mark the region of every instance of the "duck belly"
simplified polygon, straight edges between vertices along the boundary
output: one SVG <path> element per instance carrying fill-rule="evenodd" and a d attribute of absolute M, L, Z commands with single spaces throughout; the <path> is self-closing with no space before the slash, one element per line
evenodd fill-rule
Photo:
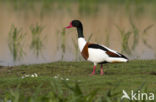
<path fill-rule="evenodd" d="M 128 62 L 128 59 L 122 58 L 115 58 L 111 57 L 106 61 L 112 63 L 124 62 Z"/>
<path fill-rule="evenodd" d="M 105 61 L 107 61 L 109 58 L 107 54 L 105 53 L 106 52 L 100 49 L 97 49 L 89 48 L 88 51 L 89 56 L 87 60 L 95 63 L 99 63 Z"/>
<path fill-rule="evenodd" d="M 111 63 L 124 62 L 128 62 L 128 59 L 123 58 L 119 57 L 112 57 L 108 56 L 106 52 L 100 49 L 96 49 L 90 48 L 88 50 L 89 56 L 87 60 L 95 63 L 101 63 L 106 62 Z"/>

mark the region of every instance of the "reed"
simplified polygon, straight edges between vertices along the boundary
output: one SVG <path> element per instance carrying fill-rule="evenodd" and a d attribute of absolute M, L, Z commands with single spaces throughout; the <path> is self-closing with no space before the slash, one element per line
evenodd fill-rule
<path fill-rule="evenodd" d="M 63 61 L 66 50 L 66 33 L 65 28 L 62 28 L 62 30 L 57 30 L 56 34 L 57 40 L 57 50 L 61 50 L 61 61 Z M 61 39 L 61 40 L 60 41 L 60 39 Z"/>
<path fill-rule="evenodd" d="M 128 54 L 131 54 L 131 50 L 129 46 L 129 40 L 131 34 L 133 34 L 129 31 L 126 32 L 126 31 L 122 29 L 118 26 L 116 24 L 117 29 L 119 30 L 122 41 L 121 44 L 122 48 L 121 52 Z"/>
<path fill-rule="evenodd" d="M 65 28 L 63 28 L 61 34 L 61 49 L 62 51 L 61 60 L 63 60 L 65 52 L 66 52 L 66 33 Z"/>
<path fill-rule="evenodd" d="M 40 3 L 41 7 L 40 12 L 40 17 L 41 19 L 46 15 L 44 14 L 49 15 L 52 14 L 49 12 L 53 12 L 54 8 L 54 1 L 52 0 L 42 0 Z"/>
<path fill-rule="evenodd" d="M 110 45 L 109 38 L 110 40 L 110 34 L 107 30 L 106 32 L 105 43 L 105 44 L 108 48 Z"/>
<path fill-rule="evenodd" d="M 56 38 L 57 50 L 58 51 L 60 47 L 60 33 L 59 35 L 60 31 L 58 29 L 56 32 Z"/>
<path fill-rule="evenodd" d="M 13 58 L 13 61 L 16 62 L 16 61 L 21 59 L 24 55 L 25 53 L 23 49 L 25 34 L 26 33 L 23 33 L 21 28 L 17 28 L 15 25 L 11 25 L 11 27 L 9 33 L 8 44 L 10 52 Z"/>
<path fill-rule="evenodd" d="M 90 17 L 93 13 L 95 16 L 98 11 L 98 6 L 99 8 L 98 4 L 98 0 L 78 0 L 79 6 L 79 13 L 83 16 L 90 15 Z"/>
<path fill-rule="evenodd" d="M 43 43 L 43 38 L 46 36 L 41 36 L 44 34 L 42 32 L 44 28 L 43 26 L 37 24 L 35 25 L 31 25 L 30 28 L 32 40 L 30 45 L 30 49 L 32 49 L 35 55 L 38 57 L 40 53 L 41 53 L 44 46 Z"/>
<path fill-rule="evenodd" d="M 60 11 L 64 10 L 69 11 L 68 13 L 70 14 L 72 9 L 73 8 L 71 8 L 73 4 L 77 4 L 78 5 L 78 9 L 80 16 L 96 16 L 98 12 L 100 9 L 101 4 L 108 5 L 110 10 L 120 10 L 120 6 L 124 7 L 125 11 L 128 15 L 132 13 L 131 9 L 132 10 L 133 8 L 133 15 L 137 17 L 144 16 L 147 11 L 146 7 L 148 6 L 146 5 L 150 5 L 151 9 L 150 8 L 151 14 L 154 18 L 155 17 L 155 13 L 156 5 L 155 7 L 156 2 L 153 0 L 152 0 L 149 2 L 146 0 L 127 0 L 123 1 L 119 0 L 75 0 L 77 1 L 69 0 L 66 1 L 62 0 L 13 0 L 15 1 L 9 0 L 1 0 L 0 3 L 2 2 L 2 3 L 6 2 L 11 4 L 8 6 L 14 7 L 12 8 L 16 10 L 14 11 L 28 11 L 28 10 L 32 12 L 38 12 L 39 16 L 43 17 L 43 16 L 51 14 L 50 12 L 57 10 Z M 37 6 L 38 5 L 42 8 L 37 8 Z M 115 8 L 117 7 L 118 9 Z"/>
<path fill-rule="evenodd" d="M 93 34 L 92 32 L 89 36 L 87 41 L 89 42 L 91 39 L 93 35 Z"/>
<path fill-rule="evenodd" d="M 155 25 L 152 24 L 148 26 L 143 30 L 142 39 L 143 44 L 149 48 L 152 49 L 152 46 L 147 42 L 146 37 L 148 35 L 148 31 Z"/>
<path fill-rule="evenodd" d="M 18 12 L 19 11 L 29 11 L 27 10 L 31 11 L 29 10 L 34 11 L 35 7 L 34 9 L 35 6 L 34 5 L 35 1 L 33 0 L 32 1 L 26 0 L 14 0 L 13 2 L 8 0 L 7 1 L 12 4 L 10 4 L 14 9 L 14 10 Z"/>
<path fill-rule="evenodd" d="M 129 20 L 132 28 L 133 38 L 133 43 L 131 49 L 135 50 L 136 46 L 137 47 L 139 40 L 139 30 L 138 29 L 133 22 L 131 17 L 130 16 L 130 20 Z"/>
<path fill-rule="evenodd" d="M 75 50 L 74 49 L 75 55 L 75 61 L 78 61 L 80 59 L 79 56 L 79 50 L 78 45 L 74 39 L 72 39 L 72 40 Z"/>

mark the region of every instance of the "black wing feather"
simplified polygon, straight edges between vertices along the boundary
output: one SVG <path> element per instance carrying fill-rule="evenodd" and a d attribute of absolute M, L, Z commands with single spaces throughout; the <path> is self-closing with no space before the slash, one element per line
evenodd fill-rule
<path fill-rule="evenodd" d="M 88 47 L 89 48 L 101 49 L 105 51 L 107 51 L 109 50 L 104 47 L 100 45 L 96 44 L 89 44 Z"/>
<path fill-rule="evenodd" d="M 104 47 L 105 47 L 97 44 L 90 44 L 88 45 L 88 48 L 100 49 L 106 51 L 106 54 L 108 52 L 112 53 L 112 54 L 108 54 L 110 57 L 120 57 L 121 58 L 129 59 L 125 56 L 117 52 L 117 54 Z M 112 55 L 113 54 L 113 55 Z"/>

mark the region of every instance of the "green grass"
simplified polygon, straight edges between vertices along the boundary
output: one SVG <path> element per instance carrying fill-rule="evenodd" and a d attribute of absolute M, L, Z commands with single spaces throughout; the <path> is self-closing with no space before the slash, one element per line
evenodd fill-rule
<path fill-rule="evenodd" d="M 61 45 L 62 55 L 61 59 L 62 61 L 64 59 L 64 55 L 66 51 L 66 43 L 65 45 L 66 41 L 66 33 L 65 28 L 63 28 L 61 34 Z"/>
<path fill-rule="evenodd" d="M 124 52 L 130 55 L 131 54 L 131 50 L 129 46 L 129 40 L 131 33 L 130 31 L 126 31 L 122 29 L 118 26 L 116 26 L 120 33 L 120 35 L 122 40 L 121 44 L 122 50 L 121 52 Z"/>
<path fill-rule="evenodd" d="M 12 25 L 9 32 L 8 40 L 8 44 L 10 52 L 13 58 L 13 61 L 16 62 L 16 61 L 21 59 L 24 55 L 25 53 L 23 49 L 25 34 L 26 33 L 23 33 L 21 28 L 18 29 L 15 25 Z"/>
<path fill-rule="evenodd" d="M 88 76 L 92 71 L 93 64 L 86 62 L 58 62 L 45 64 L 31 65 L 25 65 L 10 67 L 0 67 L 0 98 L 13 99 L 22 100 L 27 99 L 27 102 L 31 100 L 35 100 L 38 102 L 50 102 L 50 98 L 54 101 L 53 95 L 58 96 L 54 98 L 58 101 L 53 102 L 61 102 L 57 100 L 63 100 L 62 102 L 67 102 L 71 99 L 75 100 L 80 98 L 74 96 L 83 96 L 83 102 L 90 102 L 85 97 L 94 97 L 91 102 L 94 100 L 96 102 L 111 102 L 116 99 L 120 101 L 122 94 L 123 89 L 128 92 L 131 90 L 137 90 L 140 86 L 144 84 L 142 90 L 146 90 L 148 92 L 153 92 L 156 96 L 156 70 L 155 68 L 156 64 L 156 60 L 135 60 L 127 63 L 109 64 L 104 64 L 104 69 L 105 75 L 101 76 L 100 73 L 100 66 L 97 67 L 96 74 L 95 76 Z M 21 76 L 28 74 L 32 74 L 37 73 L 39 77 L 33 78 L 26 78 L 22 79 Z M 61 80 L 68 78 L 70 80 Z M 54 78 L 54 76 L 58 76 L 58 78 Z M 78 102 L 77 100 L 73 102 Z"/>
<path fill-rule="evenodd" d="M 33 51 L 37 57 L 38 57 L 40 53 L 41 53 L 44 46 L 43 43 L 43 38 L 44 38 L 46 37 L 41 35 L 43 35 L 42 31 L 43 33 L 44 27 L 43 26 L 36 24 L 37 25 L 32 25 L 30 28 L 32 39 L 30 46 L 30 47 Z"/>
<path fill-rule="evenodd" d="M 72 41 L 74 46 L 75 52 L 75 61 L 76 61 L 80 60 L 79 55 L 79 48 L 77 43 L 73 38 Z"/>
<path fill-rule="evenodd" d="M 64 10 L 68 11 L 70 14 L 72 10 L 72 5 L 76 3 L 77 5 L 78 3 L 78 9 L 79 15 L 84 16 L 88 16 L 88 17 L 92 16 L 96 16 L 98 12 L 99 12 L 101 7 L 100 8 L 101 3 L 103 5 L 109 5 L 109 9 L 112 10 L 116 11 L 117 10 L 123 9 L 124 8 L 117 9 L 120 7 L 124 7 L 125 10 L 125 14 L 129 14 L 128 15 L 132 14 L 136 17 L 141 17 L 146 15 L 147 14 L 145 13 L 150 11 L 150 15 L 152 15 L 155 19 L 155 9 L 156 1 L 154 0 L 149 0 L 151 1 L 145 0 L 108 0 L 66 0 L 68 1 L 60 0 L 13 0 L 15 1 L 9 0 L 0 0 L 0 3 L 4 3 L 8 5 L 10 7 L 16 11 L 20 11 L 21 12 L 25 11 L 25 13 L 28 11 L 30 11 L 35 14 L 37 14 L 36 10 L 37 11 L 40 10 L 38 17 L 39 15 L 42 19 L 45 15 L 48 15 L 57 10 L 61 11 Z M 36 8 L 39 4 L 40 8 Z M 148 9 L 149 5 L 151 9 Z"/>

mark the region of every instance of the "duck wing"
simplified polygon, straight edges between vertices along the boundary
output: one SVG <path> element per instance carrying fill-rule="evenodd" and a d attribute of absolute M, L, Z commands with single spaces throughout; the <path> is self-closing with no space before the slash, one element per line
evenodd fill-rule
<path fill-rule="evenodd" d="M 121 54 L 116 51 L 113 50 L 105 46 L 97 44 L 88 44 L 88 48 L 99 49 L 105 51 L 105 52 L 109 57 L 113 57 L 122 58 L 128 59 L 128 58 Z"/>

